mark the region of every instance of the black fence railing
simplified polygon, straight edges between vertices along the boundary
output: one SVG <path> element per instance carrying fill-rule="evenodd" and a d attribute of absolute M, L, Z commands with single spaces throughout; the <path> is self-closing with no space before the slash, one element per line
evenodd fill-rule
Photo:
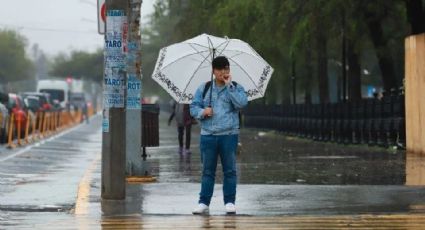
<path fill-rule="evenodd" d="M 398 95 L 389 95 L 379 99 L 365 99 L 355 102 L 351 102 L 328 104 L 307 104 L 285 105 L 262 105 L 252 104 L 243 110 L 243 126 L 248 127 L 270 129 L 277 130 L 289 135 L 293 135 L 320 141 L 325 141 L 349 144 L 364 144 L 381 146 L 385 147 L 394 146 L 401 148 L 405 148 L 405 127 L 404 94 Z"/>

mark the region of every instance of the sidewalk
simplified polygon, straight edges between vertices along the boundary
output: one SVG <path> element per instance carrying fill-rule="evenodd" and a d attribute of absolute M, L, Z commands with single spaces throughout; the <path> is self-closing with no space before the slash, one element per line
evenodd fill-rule
<path fill-rule="evenodd" d="M 259 133 L 255 130 L 243 130 L 242 137 L 243 149 L 238 158 L 239 182 L 237 200 L 238 216 L 348 215 L 374 214 L 425 213 L 425 186 L 404 186 L 404 153 L 388 151 L 378 148 L 337 146 L 284 137 L 275 133 Z M 174 126 L 166 126 L 166 114 L 160 116 L 160 148 L 148 148 L 148 163 L 151 167 L 152 175 L 159 179 L 155 183 L 127 185 L 127 199 L 123 201 L 100 202 L 100 161 L 98 162 L 91 181 L 90 201 L 87 210 L 88 216 L 118 216 L 127 215 L 158 216 L 191 215 L 191 211 L 198 199 L 200 174 L 199 144 L 198 127 L 193 132 L 192 154 L 182 155 L 177 152 L 176 130 Z M 217 171 L 217 183 L 210 209 L 211 215 L 216 216 L 224 215 L 222 200 L 222 175 L 220 165 Z M 358 175 L 363 172 L 368 174 L 353 176 L 354 170 Z"/>
<path fill-rule="evenodd" d="M 341 229 L 355 226 L 359 228 L 381 227 L 383 229 L 415 229 L 425 226 L 425 186 L 405 186 L 406 176 L 406 164 L 405 153 L 361 146 L 340 146 L 285 137 L 277 133 L 242 128 L 241 140 L 244 147 L 238 157 L 238 168 L 239 178 L 236 216 L 226 216 L 223 209 L 221 185 L 222 175 L 220 166 L 218 167 L 215 191 L 211 206 L 210 217 L 191 216 L 191 211 L 197 201 L 200 187 L 199 127 L 193 127 L 192 154 L 180 155 L 177 150 L 177 131 L 173 123 L 169 128 L 166 124 L 167 114 L 161 113 L 160 118 L 160 147 L 147 149 L 151 174 L 157 178 L 157 182 L 144 184 L 127 184 L 127 199 L 123 201 L 102 201 L 100 197 L 100 158 L 96 157 L 87 162 L 81 175 L 74 208 L 69 212 L 41 212 L 27 213 L 19 217 L 3 217 L 0 211 L 0 220 L 7 219 L 10 225 L 33 229 L 119 229 L 123 228 L 150 229 L 196 229 L 200 228 L 273 229 L 285 228 L 296 229 Z M 99 143 L 102 135 L 96 135 L 92 141 Z"/>

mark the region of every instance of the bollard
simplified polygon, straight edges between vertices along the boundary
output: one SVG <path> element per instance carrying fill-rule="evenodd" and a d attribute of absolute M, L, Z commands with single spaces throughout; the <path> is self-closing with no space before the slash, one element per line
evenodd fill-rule
<path fill-rule="evenodd" d="M 43 125 L 43 136 L 46 137 L 48 136 L 48 112 L 46 112 L 44 116 Z"/>
<path fill-rule="evenodd" d="M 88 117 L 89 117 L 93 116 L 94 112 L 94 111 L 93 107 L 89 107 L 88 110 Z"/>
<path fill-rule="evenodd" d="M 33 123 L 32 124 L 32 133 L 31 131 L 32 135 L 31 133 L 32 141 L 35 142 L 36 140 L 36 133 L 35 135 L 36 129 L 36 124 L 38 120 L 39 113 L 38 111 L 35 115 L 35 118 Z"/>
<path fill-rule="evenodd" d="M 56 112 L 55 119 L 55 127 L 56 131 L 59 131 L 59 122 L 60 112 Z"/>
<path fill-rule="evenodd" d="M 64 125 L 64 115 L 63 117 L 64 112 L 62 111 L 60 112 L 59 113 L 59 128 L 61 131 Z"/>
<path fill-rule="evenodd" d="M 70 113 L 68 114 L 69 118 L 69 126 L 73 126 L 75 122 L 75 113 Z"/>
<path fill-rule="evenodd" d="M 72 113 L 68 112 L 66 114 L 66 126 L 69 127 L 70 126 L 72 121 L 71 118 L 71 114 Z"/>
<path fill-rule="evenodd" d="M 59 119 L 58 117 L 59 121 L 59 129 L 62 130 L 63 126 L 63 112 L 61 112 L 63 111 L 59 112 Z"/>
<path fill-rule="evenodd" d="M 81 123 L 83 120 L 83 116 L 82 111 L 79 111 L 78 113 L 79 117 L 78 115 L 78 120 L 77 124 Z"/>
<path fill-rule="evenodd" d="M 55 112 L 54 119 L 55 123 L 54 121 L 54 127 L 55 131 L 58 131 L 58 122 L 59 118 L 58 120 L 59 114 L 59 112 Z"/>
<path fill-rule="evenodd" d="M 76 121 L 76 112 L 71 112 L 70 115 L 70 122 L 72 126 L 76 123 L 75 119 Z"/>
<path fill-rule="evenodd" d="M 16 121 L 17 121 L 17 145 L 20 146 L 22 145 L 21 140 L 21 127 L 22 129 L 21 124 L 22 114 L 18 114 Z"/>
<path fill-rule="evenodd" d="M 64 114 L 65 120 L 65 124 L 64 124 L 66 128 L 70 125 L 70 116 L 69 112 L 65 112 Z"/>
<path fill-rule="evenodd" d="M 50 127 L 51 133 L 54 133 L 55 129 L 54 131 L 54 112 L 51 112 L 50 115 Z"/>
<path fill-rule="evenodd" d="M 57 123 L 56 125 L 57 119 L 57 112 L 53 112 L 53 130 L 56 134 L 57 128 Z"/>
<path fill-rule="evenodd" d="M 8 148 L 15 148 L 16 146 L 13 142 L 13 137 L 14 121 L 14 114 L 12 113 L 10 117 L 9 123 L 8 136 Z"/>
<path fill-rule="evenodd" d="M 52 118 L 52 112 L 49 112 L 48 121 L 48 130 L 50 135 L 54 134 L 53 133 L 52 126 L 53 121 L 52 120 L 53 116 Z"/>
<path fill-rule="evenodd" d="M 61 129 L 64 129 L 66 125 L 66 114 L 63 110 L 61 113 L 60 121 L 61 121 L 60 123 Z"/>
<path fill-rule="evenodd" d="M 57 113 L 57 130 L 60 131 L 61 131 L 61 114 L 62 114 L 59 110 Z"/>
<path fill-rule="evenodd" d="M 42 139 L 43 137 L 43 128 L 44 122 L 43 122 L 45 114 L 45 112 L 41 112 L 39 118 L 38 129 L 38 133 L 39 139 Z"/>
<path fill-rule="evenodd" d="M 43 116 L 42 129 L 42 137 L 45 137 L 46 135 L 46 129 L 47 125 L 46 127 L 47 119 L 47 112 L 44 112 Z"/>
<path fill-rule="evenodd" d="M 60 114 L 61 114 L 58 110 L 56 117 L 57 121 L 56 122 L 56 128 L 59 132 L 60 130 Z"/>
<path fill-rule="evenodd" d="M 28 110 L 27 113 L 27 118 L 26 122 L 25 133 L 24 142 L 27 144 L 31 143 L 30 142 L 28 138 L 29 133 L 30 121 L 30 115 Z"/>
<path fill-rule="evenodd" d="M 54 116 L 53 121 L 54 121 L 53 125 L 53 129 L 55 132 L 56 134 L 57 130 L 57 117 L 58 113 L 56 112 L 54 112 Z"/>
<path fill-rule="evenodd" d="M 50 112 L 47 113 L 46 126 L 46 133 L 49 137 L 50 133 L 50 120 L 51 116 Z"/>
<path fill-rule="evenodd" d="M 68 116 L 69 118 L 69 126 L 73 126 L 75 121 L 75 117 L 74 119 L 75 113 L 69 112 Z"/>

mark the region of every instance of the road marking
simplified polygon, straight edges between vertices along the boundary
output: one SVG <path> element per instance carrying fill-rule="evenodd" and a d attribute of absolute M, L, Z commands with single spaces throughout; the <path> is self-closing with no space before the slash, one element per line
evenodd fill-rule
<path fill-rule="evenodd" d="M 92 175 L 97 166 L 97 165 L 101 158 L 101 154 L 99 153 L 98 153 L 95 159 L 94 159 L 89 167 L 84 174 L 84 175 L 79 184 L 78 189 L 77 198 L 75 207 L 74 214 L 79 215 L 89 214 L 88 213 L 89 198 L 90 192 L 90 184 L 92 177 Z"/>

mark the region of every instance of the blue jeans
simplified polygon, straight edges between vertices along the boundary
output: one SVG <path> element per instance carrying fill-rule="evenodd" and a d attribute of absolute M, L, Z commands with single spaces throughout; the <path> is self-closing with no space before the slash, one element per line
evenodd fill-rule
<path fill-rule="evenodd" d="M 238 135 L 221 135 L 217 136 L 211 135 L 201 135 L 200 146 L 202 166 L 203 164 L 201 188 L 199 203 L 203 203 L 209 205 L 213 194 L 215 181 L 215 176 L 218 158 L 220 156 L 223 172 L 223 190 L 224 204 L 229 203 L 235 203 L 237 178 L 236 167 L 236 152 L 238 140 Z"/>

